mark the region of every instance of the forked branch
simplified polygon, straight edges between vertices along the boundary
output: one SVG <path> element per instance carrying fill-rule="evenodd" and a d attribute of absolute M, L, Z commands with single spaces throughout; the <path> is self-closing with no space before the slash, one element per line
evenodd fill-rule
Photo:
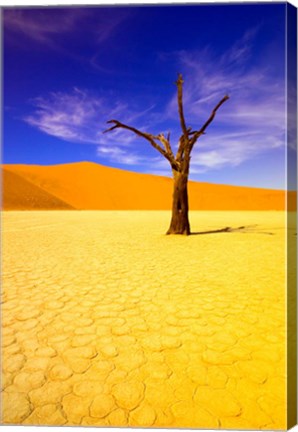
<path fill-rule="evenodd" d="M 223 103 L 229 99 L 229 96 L 224 96 L 212 111 L 210 116 L 200 130 L 196 131 L 192 131 L 192 128 L 186 126 L 183 109 L 183 90 L 182 92 L 183 82 L 182 76 L 183 75 L 179 74 L 178 79 L 176 83 L 177 87 L 178 108 L 179 112 L 180 123 L 182 131 L 182 134 L 179 140 L 178 150 L 176 156 L 176 162 L 181 163 L 185 155 L 189 157 L 191 151 L 194 145 L 200 136 L 204 134 L 206 129 L 213 120 L 215 116 L 217 111 Z"/>
<path fill-rule="evenodd" d="M 131 126 L 122 123 L 117 120 L 111 120 L 106 123 L 114 125 L 103 132 L 104 133 L 120 128 L 129 130 L 133 132 L 137 135 L 145 139 L 160 153 L 168 160 L 173 168 L 177 168 L 178 165 L 173 155 L 169 140 L 162 134 L 160 134 L 157 136 L 141 131 Z M 164 148 L 161 147 L 155 140 L 159 140 L 163 144 Z"/>
<path fill-rule="evenodd" d="M 209 125 L 213 120 L 215 116 L 217 111 L 223 103 L 227 101 L 229 98 L 228 94 L 227 96 L 226 94 L 215 107 L 211 113 L 211 114 L 208 119 L 199 131 L 192 132 L 193 136 L 190 143 L 191 149 L 201 135 L 205 134 L 205 131 Z"/>
<path fill-rule="evenodd" d="M 169 139 L 170 137 L 168 133 L 167 139 L 162 133 L 155 137 L 155 139 L 158 139 L 163 145 L 166 151 L 170 157 L 174 160 L 174 154 L 173 154 Z"/>

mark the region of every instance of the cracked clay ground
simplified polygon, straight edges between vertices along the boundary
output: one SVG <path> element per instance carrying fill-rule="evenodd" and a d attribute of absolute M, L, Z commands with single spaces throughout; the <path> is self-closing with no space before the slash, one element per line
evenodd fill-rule
<path fill-rule="evenodd" d="M 285 414 L 285 328 L 284 213 L 278 212 L 191 212 L 192 231 L 247 226 L 244 230 L 186 237 L 164 235 L 169 223 L 169 212 L 90 211 L 28 212 L 3 213 L 3 291 L 2 302 L 3 406 L 2 421 L 6 424 L 18 423 L 34 425 L 92 425 L 223 428 L 284 429 L 286 425 Z"/>

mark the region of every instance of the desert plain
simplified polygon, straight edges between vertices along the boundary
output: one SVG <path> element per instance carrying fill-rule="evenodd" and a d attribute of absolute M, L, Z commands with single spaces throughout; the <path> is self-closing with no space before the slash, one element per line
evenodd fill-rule
<path fill-rule="evenodd" d="M 194 236 L 166 236 L 170 215 L 170 211 L 136 210 L 76 211 L 60 210 L 56 211 L 3 211 L 2 220 L 3 271 L 2 276 L 2 355 L 3 360 L 2 383 L 2 422 L 6 424 L 41 425 L 130 426 L 270 429 L 286 429 L 286 366 L 285 211 L 192 211 L 189 215 Z M 214 231 L 228 226 L 234 229 L 230 232 L 195 234 L 204 231 Z"/>

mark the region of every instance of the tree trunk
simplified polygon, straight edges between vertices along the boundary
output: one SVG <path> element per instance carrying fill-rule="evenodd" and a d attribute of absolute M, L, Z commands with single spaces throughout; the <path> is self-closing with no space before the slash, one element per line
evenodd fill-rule
<path fill-rule="evenodd" d="M 188 183 L 188 174 L 183 173 L 173 170 L 173 174 L 174 188 L 173 193 L 172 216 L 171 223 L 169 228 L 166 234 L 179 234 L 190 235 L 190 226 L 188 216 L 188 193 L 187 189 Z"/>

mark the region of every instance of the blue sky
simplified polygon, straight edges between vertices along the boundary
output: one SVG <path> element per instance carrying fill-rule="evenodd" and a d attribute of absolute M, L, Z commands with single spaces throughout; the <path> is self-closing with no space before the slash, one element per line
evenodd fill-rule
<path fill-rule="evenodd" d="M 175 81 L 180 71 L 184 78 L 184 106 L 187 125 L 197 129 L 205 122 L 213 108 L 226 93 L 231 97 L 220 109 L 217 116 L 205 135 L 199 139 L 193 151 L 190 178 L 197 181 L 275 188 L 284 188 L 285 96 L 285 4 L 266 4 L 180 6 L 25 8 L 7 8 L 3 10 L 4 33 L 4 133 L 3 162 L 48 165 L 86 160 L 133 171 L 164 175 L 171 175 L 169 163 L 145 141 L 122 129 L 103 135 L 107 120 L 114 119 L 154 134 L 171 131 L 171 143 L 174 148 L 181 133 L 177 111 Z"/>

